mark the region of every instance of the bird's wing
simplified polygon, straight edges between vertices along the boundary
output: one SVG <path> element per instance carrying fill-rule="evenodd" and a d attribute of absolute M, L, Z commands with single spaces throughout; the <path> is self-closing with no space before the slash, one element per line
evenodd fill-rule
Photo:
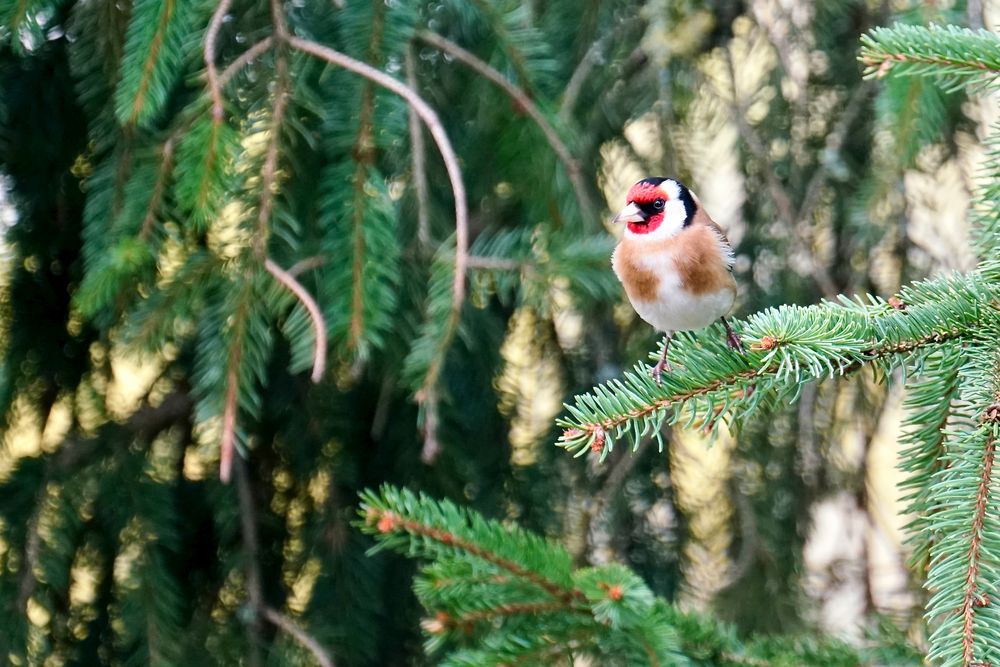
<path fill-rule="evenodd" d="M 718 236 L 720 240 L 720 249 L 722 253 L 723 260 L 729 270 L 732 271 L 735 263 L 734 251 L 731 244 L 722 228 L 706 213 L 700 205 L 692 221 L 692 224 L 701 224 L 706 226 L 713 230 Z"/>

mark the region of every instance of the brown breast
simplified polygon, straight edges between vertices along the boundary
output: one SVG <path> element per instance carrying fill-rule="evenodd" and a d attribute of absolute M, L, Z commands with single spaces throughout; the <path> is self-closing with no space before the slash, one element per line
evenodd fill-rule
<path fill-rule="evenodd" d="M 651 240 L 640 237 L 625 237 L 617 247 L 613 256 L 613 266 L 631 300 L 651 301 L 656 300 L 661 278 L 653 271 L 647 268 L 648 263 L 643 261 L 645 257 L 666 253 L 672 258 L 673 266 L 683 287 L 694 295 L 698 295 L 726 290 L 736 291 L 736 285 L 723 254 L 722 245 L 728 247 L 728 243 L 721 229 L 699 208 L 690 225 L 672 238 L 664 240 Z"/>

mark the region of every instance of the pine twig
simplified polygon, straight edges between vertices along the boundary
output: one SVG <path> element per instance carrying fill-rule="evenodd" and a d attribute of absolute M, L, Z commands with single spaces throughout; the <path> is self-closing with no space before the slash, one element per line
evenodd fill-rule
<path fill-rule="evenodd" d="M 325 368 L 327 352 L 327 334 L 325 321 L 316 302 L 309 293 L 295 278 L 290 272 L 284 270 L 269 258 L 265 258 L 264 267 L 274 278 L 299 299 L 308 312 L 313 325 L 315 342 L 314 347 L 312 381 L 317 384 L 322 378 Z"/>
<path fill-rule="evenodd" d="M 264 606 L 260 610 L 262 617 L 284 631 L 312 653 L 320 667 L 334 667 L 334 663 L 326 649 L 311 635 L 287 616 L 268 606 Z"/>
<path fill-rule="evenodd" d="M 592 210 L 580 166 L 555 129 L 528 94 L 512 83 L 493 67 L 459 45 L 436 33 L 424 29 L 416 32 L 417 39 L 454 57 L 500 88 L 532 119 L 542 132 L 553 151 L 566 170 L 574 189 L 581 212 L 584 216 L 591 214 Z"/>
<path fill-rule="evenodd" d="M 267 36 L 251 46 L 239 56 L 230 63 L 217 77 L 217 81 L 220 88 L 224 88 L 235 75 L 242 69 L 273 46 L 274 40 L 272 36 Z"/>

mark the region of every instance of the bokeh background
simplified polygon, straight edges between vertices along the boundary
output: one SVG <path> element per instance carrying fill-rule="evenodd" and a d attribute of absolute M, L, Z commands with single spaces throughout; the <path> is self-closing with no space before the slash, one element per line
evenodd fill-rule
<path fill-rule="evenodd" d="M 649 175 L 674 175 L 688 184 L 735 245 L 739 317 L 766 308 L 868 292 L 887 297 L 910 280 L 974 265 L 964 218 L 985 132 L 996 119 L 996 101 L 984 92 L 949 92 L 923 79 L 862 80 L 856 49 L 865 30 L 897 22 L 997 26 L 997 2 L 730 0 L 310 1 L 279 3 L 292 33 L 326 43 L 410 83 L 438 113 L 459 157 L 470 204 L 468 292 L 454 321 L 448 318 L 454 252 L 452 192 L 430 136 L 412 129 L 406 104 L 350 74 L 280 48 L 245 60 L 226 83 L 226 122 L 233 133 L 210 206 L 197 209 L 185 194 L 184 178 L 206 161 L 185 138 L 209 118 L 202 51 L 215 2 L 177 2 L 187 22 L 162 48 L 177 51 L 142 113 L 121 112 L 134 17 L 162 16 L 156 1 L 54 1 L 0 4 L 0 312 L 2 444 L 0 448 L 0 656 L 14 664 L 299 664 L 304 649 L 247 611 L 260 599 L 309 631 L 343 665 L 424 664 L 412 563 L 386 553 L 366 556 L 371 543 L 353 528 L 359 490 L 388 482 L 447 498 L 561 541 L 579 564 L 626 562 L 661 596 L 730 620 L 741 633 L 823 631 L 857 642 L 890 631 L 922 644 L 920 571 L 908 568 L 897 469 L 902 397 L 872 375 L 806 386 L 798 401 L 734 432 L 669 429 L 666 448 L 616 449 L 603 464 L 554 447 L 563 403 L 655 352 L 656 336 L 632 311 L 610 270 L 614 214 L 632 182 Z M 310 339 L 304 310 L 264 285 L 254 245 L 263 237 L 268 253 L 296 273 L 320 306 L 330 331 L 330 362 L 316 385 L 308 380 Z M 274 30 L 268 3 L 235 1 L 220 28 L 217 60 L 223 68 Z M 239 399 L 236 434 L 241 452 L 231 484 L 218 481 L 230 388 Z M 533 112 L 423 30 L 462 46 L 518 90 L 555 134 L 542 131 Z M 277 175 L 263 176 L 271 145 L 277 146 Z M 263 313 L 238 337 L 240 312 Z M 265 190 L 274 213 L 260 224 Z"/>

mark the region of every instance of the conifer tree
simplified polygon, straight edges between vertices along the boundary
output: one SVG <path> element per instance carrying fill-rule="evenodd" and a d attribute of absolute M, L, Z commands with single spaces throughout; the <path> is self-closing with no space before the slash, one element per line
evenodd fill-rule
<path fill-rule="evenodd" d="M 0 655 L 12 663 L 396 664 L 421 658 L 419 617 L 434 649 L 463 641 L 452 662 L 563 649 L 523 630 L 544 623 L 574 654 L 692 664 L 855 664 L 854 650 L 801 633 L 794 587 L 782 598 L 778 639 L 742 640 L 729 625 L 676 610 L 683 524 L 669 536 L 647 535 L 641 508 L 654 493 L 660 461 L 622 456 L 617 440 L 681 417 L 708 425 L 727 418 L 744 426 L 749 456 L 764 456 L 776 436 L 747 418 L 751 413 L 784 416 L 782 403 L 819 375 L 907 367 L 913 385 L 912 477 L 915 553 L 930 563 L 935 654 L 960 665 L 991 660 L 987 574 L 993 558 L 986 464 L 993 418 L 985 407 L 997 267 L 986 261 L 972 274 L 915 283 L 898 300 L 765 310 L 742 325 L 757 348 L 746 360 L 715 348 L 708 333 L 678 345 L 689 369 L 658 390 L 638 374 L 581 399 L 564 424 L 562 444 L 579 453 L 598 447 L 622 474 L 582 473 L 552 451 L 550 421 L 528 433 L 533 466 L 516 461 L 507 436 L 521 417 L 516 391 L 493 378 L 516 363 L 499 351 L 511 339 L 551 366 L 557 391 L 580 391 L 653 341 L 645 327 L 615 322 L 609 304 L 617 297 L 597 186 L 610 147 L 646 168 L 689 177 L 699 164 L 695 131 L 706 132 L 706 100 L 692 91 L 713 81 L 701 64 L 763 35 L 779 56 L 765 76 L 777 86 L 803 46 L 763 15 L 744 16 L 730 2 L 432 2 L 229 0 L 14 0 L 0 3 L 0 177 L 14 217 L 3 236 L 0 507 Z M 713 95 L 740 131 L 741 169 L 765 186 L 747 189 L 746 217 L 779 223 L 747 226 L 746 253 L 783 258 L 791 229 L 808 229 L 793 250 L 828 232 L 836 250 L 805 268 L 782 262 L 767 284 L 746 278 L 747 310 L 871 288 L 872 278 L 845 269 L 879 242 L 874 233 L 894 228 L 893 210 L 870 214 L 922 146 L 952 132 L 961 96 L 940 97 L 933 86 L 894 89 L 891 99 L 914 97 L 921 112 L 894 126 L 901 156 L 890 164 L 870 147 L 869 93 L 845 44 L 887 17 L 859 3 L 821 3 L 813 45 L 827 60 L 827 73 L 768 101 L 767 123 L 750 123 L 738 56 Z M 993 82 L 992 35 L 938 30 L 874 33 L 864 57 L 874 72 L 927 75 L 939 64 L 952 87 Z M 398 557 L 363 555 L 372 542 L 350 526 L 358 490 L 388 481 L 453 499 L 576 545 L 567 552 L 523 533 L 497 546 L 497 524 L 394 490 L 364 497 L 364 530 L 433 561 L 410 594 L 413 565 Z M 774 517 L 766 494 L 752 500 L 764 540 L 794 555 L 752 582 L 791 582 L 804 512 L 826 486 L 803 489 L 789 457 L 775 464 L 797 512 Z M 630 566 L 586 568 L 591 528 L 601 522 L 627 549 Z M 628 122 L 652 114 L 666 149 L 662 156 L 638 155 L 626 136 Z M 996 256 L 992 192 L 980 197 L 979 256 Z M 485 572 L 514 577 L 507 588 L 428 585 Z M 810 98 L 845 101 L 843 114 L 817 131 Z M 445 544 L 407 526 L 440 529 L 469 542 Z M 562 339 L 574 317 L 586 324 L 573 343 Z M 779 158 L 766 149 L 787 135 L 795 140 Z M 967 518 L 982 539 L 964 541 L 958 525 Z M 133 364 L 143 368 L 138 390 L 123 382 Z M 460 597 L 471 589 L 486 594 L 478 607 Z M 884 104 L 879 117 L 905 113 L 901 105 Z M 598 501 L 580 511 L 576 500 L 593 492 Z M 507 560 L 482 561 L 487 546 Z"/>

